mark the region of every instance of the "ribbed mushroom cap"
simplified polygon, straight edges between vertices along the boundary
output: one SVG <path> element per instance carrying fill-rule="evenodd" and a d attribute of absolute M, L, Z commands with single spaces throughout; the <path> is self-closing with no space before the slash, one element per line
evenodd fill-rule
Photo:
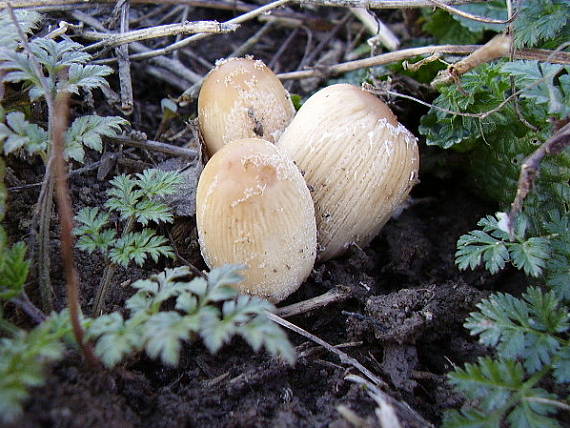
<path fill-rule="evenodd" d="M 198 119 L 200 128 L 209 153 L 212 155 L 225 144 L 236 139 L 256 137 L 275 143 L 295 114 L 295 110 L 288 93 L 274 73 L 261 61 L 248 58 L 233 58 L 228 60 L 219 61 L 216 66 L 204 80 L 198 99 Z"/>
<path fill-rule="evenodd" d="M 314 265 L 316 254 L 316 228 L 313 202 L 303 177 L 291 160 L 271 143 L 260 139 L 251 138 L 231 142 L 218 151 L 206 165 L 200 177 L 197 189 L 196 216 L 199 242 L 203 258 L 211 269 L 229 263 L 247 265 L 244 281 L 238 285 L 240 292 L 263 297 L 273 302 L 279 302 L 294 292 L 309 275 Z"/>
<path fill-rule="evenodd" d="M 364 247 L 373 239 L 395 210 L 406 198 L 413 185 L 417 182 L 419 155 L 415 137 L 399 123 L 389 108 L 376 97 L 352 85 L 338 84 L 322 89 L 309 98 L 301 108 L 276 145 L 286 152 L 301 170 L 313 196 L 317 220 L 319 259 L 323 261 L 339 255 L 352 243 Z"/>

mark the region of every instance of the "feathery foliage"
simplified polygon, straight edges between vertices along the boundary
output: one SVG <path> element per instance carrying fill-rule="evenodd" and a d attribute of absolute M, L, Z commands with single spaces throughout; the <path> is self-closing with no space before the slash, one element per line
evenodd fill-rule
<path fill-rule="evenodd" d="M 21 84 L 23 89 L 27 91 L 30 101 L 45 99 L 47 90 L 52 98 L 61 93 L 79 94 L 81 90 L 87 92 L 107 85 L 106 78 L 113 70 L 106 66 L 87 64 L 92 57 L 82 50 L 83 45 L 64 39 L 60 41 L 38 37 L 29 41 L 27 49 L 22 50 L 18 48 L 19 35 L 6 9 L 0 11 L 0 81 Z M 51 142 L 50 130 L 29 122 L 22 111 L 12 111 L 0 116 L 0 141 L 5 141 L 4 148 L 5 154 L 14 153 L 40 154 L 45 161 Z M 84 162 L 84 147 L 102 151 L 101 136 L 116 136 L 122 126 L 128 123 L 125 119 L 118 117 L 103 117 L 95 115 L 77 117 L 65 134 L 65 156 L 79 162 Z M 16 16 L 23 31 L 29 33 L 36 27 L 41 18 L 40 14 L 17 9 Z M 11 106 L 5 106 L 8 111 Z"/>
<path fill-rule="evenodd" d="M 478 223 L 479 228 L 460 237 L 457 244 L 456 263 L 461 270 L 481 266 L 494 274 L 511 264 L 532 278 L 532 284 L 520 298 L 503 293 L 497 293 L 482 301 L 465 322 L 465 327 L 496 354 L 454 370 L 448 376 L 453 386 L 467 398 L 465 408 L 446 412 L 444 427 L 558 427 L 555 416 L 560 409 L 568 407 L 568 384 L 570 380 L 569 302 L 570 298 L 570 149 L 566 148 L 561 154 L 545 156 L 540 165 L 540 173 L 524 203 L 522 211 L 514 220 L 511 237 L 507 214 L 502 212 L 484 217 Z M 553 123 L 570 118 L 570 67 L 535 61 L 499 61 L 480 66 L 462 76 L 457 84 L 441 87 L 432 109 L 421 120 L 420 132 L 425 135 L 427 144 L 468 154 L 466 166 L 471 183 L 506 210 L 516 195 L 521 163 L 554 133 Z M 528 1 L 513 1 L 516 14 L 512 27 L 517 46 L 557 48 L 560 43 L 568 40 L 570 4 L 564 0 Z M 492 1 L 479 4 L 457 6 L 462 10 L 478 15 L 501 19 L 506 19 L 506 2 Z M 454 15 L 454 20 L 477 37 L 484 31 L 501 31 L 500 26 L 472 21 Z M 506 99 L 515 92 L 517 96 Z"/>
<path fill-rule="evenodd" d="M 210 352 L 215 353 L 234 336 L 239 335 L 257 351 L 263 347 L 273 355 L 280 356 L 290 363 L 295 361 L 295 352 L 283 331 L 266 317 L 265 312 L 273 310 L 273 306 L 266 301 L 255 297 L 241 296 L 231 286 L 241 281 L 240 266 L 228 265 L 211 271 L 207 278 L 195 278 L 188 281 L 189 271 L 186 267 L 169 269 L 148 279 L 135 282 L 132 286 L 138 290 L 125 304 L 130 313 L 126 319 L 119 313 L 104 315 L 90 322 L 88 330 L 89 336 L 96 341 L 95 351 L 107 367 L 112 367 L 134 352 L 144 351 L 152 358 L 158 358 L 165 364 L 174 366 L 178 363 L 183 343 L 201 338 Z M 165 310 L 167 302 L 174 304 L 174 310 Z"/>
<path fill-rule="evenodd" d="M 168 240 L 164 237 L 159 235 L 152 229 L 146 227 L 151 222 L 158 223 L 169 223 L 173 221 L 172 209 L 159 198 L 172 194 L 182 181 L 181 175 L 174 171 L 163 171 L 156 169 L 149 169 L 134 176 L 120 175 L 111 180 L 112 187 L 107 192 L 109 198 L 104 205 L 109 211 L 102 211 L 98 208 L 92 207 L 83 208 L 76 216 L 77 226 L 73 232 L 79 237 L 77 244 L 78 248 L 90 254 L 97 251 L 104 255 L 109 257 L 112 262 L 125 267 L 132 261 L 141 266 L 149 256 L 156 262 L 160 256 L 174 257 L 174 250 L 167 244 Z M 109 220 L 113 212 L 119 215 L 120 219 L 132 225 L 136 222 L 142 225 L 143 229 L 139 231 L 132 231 L 132 226 L 125 226 L 121 236 L 117 236 L 115 230 L 110 227 Z"/>

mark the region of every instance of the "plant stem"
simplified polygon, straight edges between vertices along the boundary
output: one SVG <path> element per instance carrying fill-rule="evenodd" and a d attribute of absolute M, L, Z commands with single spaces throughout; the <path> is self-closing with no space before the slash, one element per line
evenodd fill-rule
<path fill-rule="evenodd" d="M 38 308 L 31 302 L 27 294 L 24 291 L 20 296 L 10 299 L 10 302 L 14 304 L 24 311 L 35 323 L 40 324 L 46 319 L 46 315 Z"/>
<path fill-rule="evenodd" d="M 106 267 L 104 271 L 103 276 L 99 285 L 97 289 L 95 300 L 92 311 L 92 316 L 97 317 L 102 313 L 104 307 L 105 299 L 109 286 L 115 273 L 118 266 L 117 263 L 109 262 Z M 127 234 L 131 232 L 134 226 L 135 222 L 135 217 L 130 217 L 122 233 L 121 237 L 123 237 Z"/>
<path fill-rule="evenodd" d="M 81 320 L 81 309 L 79 299 L 78 275 L 75 265 L 73 253 L 74 243 L 73 232 L 73 210 L 71 205 L 70 194 L 67 180 L 66 163 L 64 159 L 64 135 L 67 128 L 68 106 L 69 94 L 65 93 L 55 98 L 55 120 L 53 128 L 53 146 L 54 174 L 56 185 L 55 192 L 58 204 L 58 209 L 60 224 L 60 233 L 61 247 L 65 276 L 69 311 L 74 335 L 83 352 L 85 358 L 89 365 L 96 367 L 98 362 L 89 343 L 85 340 Z"/>
<path fill-rule="evenodd" d="M 41 305 L 44 311 L 50 313 L 53 309 L 53 289 L 51 285 L 50 272 L 50 267 L 49 234 L 51 219 L 51 214 L 53 202 L 52 198 L 54 186 L 53 180 L 51 174 L 46 176 L 46 180 L 42 188 L 41 197 L 39 203 L 39 209 L 37 214 L 39 218 L 38 245 L 38 258 L 37 263 L 39 287 L 40 291 Z M 46 173 L 49 174 L 49 169 Z"/>

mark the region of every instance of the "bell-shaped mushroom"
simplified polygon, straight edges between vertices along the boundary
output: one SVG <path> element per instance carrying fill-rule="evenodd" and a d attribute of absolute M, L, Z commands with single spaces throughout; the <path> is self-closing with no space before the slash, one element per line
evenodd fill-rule
<path fill-rule="evenodd" d="M 233 58 L 219 61 L 214 69 L 205 78 L 198 99 L 198 120 L 200 129 L 208 151 L 212 155 L 224 145 L 236 139 L 256 137 L 275 143 L 296 112 L 288 93 L 274 73 L 261 61 L 248 58 Z"/>
<path fill-rule="evenodd" d="M 275 303 L 284 299 L 296 290 L 309 275 L 314 265 L 316 254 L 316 226 L 313 202 L 306 184 L 299 170 L 274 144 L 260 139 L 251 138 L 231 142 L 219 150 L 206 165 L 200 177 L 197 189 L 196 206 L 197 229 L 201 251 L 205 261 L 211 269 L 226 264 L 244 264 L 248 267 L 244 272 L 245 280 L 238 285 L 240 292 L 263 297 Z"/>
<path fill-rule="evenodd" d="M 277 146 L 288 154 L 304 174 L 304 178 L 311 189 L 317 218 L 319 260 L 324 261 L 340 254 L 352 243 L 364 247 L 374 238 L 392 214 L 407 197 L 412 187 L 417 181 L 419 158 L 416 138 L 398 122 L 391 110 L 375 96 L 357 87 L 346 84 L 338 84 L 320 90 L 306 101 L 279 140 Z"/>

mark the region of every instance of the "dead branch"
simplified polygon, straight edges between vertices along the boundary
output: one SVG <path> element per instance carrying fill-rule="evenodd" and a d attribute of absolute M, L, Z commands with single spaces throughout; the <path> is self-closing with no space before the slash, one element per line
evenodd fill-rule
<path fill-rule="evenodd" d="M 517 216 L 521 212 L 524 201 L 532 189 L 539 174 L 540 164 L 545 156 L 550 154 L 555 155 L 560 153 L 570 145 L 570 123 L 567 124 L 561 128 L 549 139 L 541 145 L 538 149 L 525 159 L 521 167 L 515 199 L 511 205 L 511 209 L 508 215 L 508 224 L 510 235 L 514 235 L 513 227 Z"/>
<path fill-rule="evenodd" d="M 120 87 L 120 93 L 121 103 L 120 107 L 123 114 L 128 115 L 132 114 L 134 106 L 132 81 L 131 74 L 131 64 L 129 59 L 128 46 L 126 45 L 116 47 L 115 52 L 119 60 L 119 67 L 118 72 Z M 128 1 L 117 2 L 117 7 L 120 7 L 120 32 L 122 36 L 129 31 L 129 16 L 130 6 Z"/>
<path fill-rule="evenodd" d="M 342 363 L 351 365 L 373 382 L 376 385 L 383 387 L 388 387 L 388 385 L 359 362 L 342 351 L 316 336 L 306 331 L 292 323 L 282 318 L 275 314 L 268 312 L 266 312 L 267 317 L 276 323 L 300 335 L 305 337 L 318 344 L 339 357 Z"/>
<path fill-rule="evenodd" d="M 352 294 L 351 289 L 345 286 L 340 285 L 335 288 L 319 296 L 284 307 L 277 309 L 276 314 L 283 318 L 287 318 L 296 315 L 309 312 L 322 307 L 348 299 Z"/>
<path fill-rule="evenodd" d="M 158 56 L 165 55 L 176 50 L 184 47 L 194 42 L 208 37 L 215 33 L 199 33 L 160 49 L 152 50 L 131 56 L 131 60 L 138 60 L 151 58 Z M 256 18 L 259 16 L 269 12 L 274 9 L 285 5 L 293 1 L 291 0 L 278 0 L 250 11 L 225 22 L 224 24 L 239 24 Z M 97 63 L 103 64 L 116 62 L 115 58 L 97 61 Z"/>
<path fill-rule="evenodd" d="M 196 158 L 198 154 L 196 150 L 172 145 L 156 141 L 146 140 L 138 140 L 126 137 L 105 137 L 105 140 L 114 144 L 119 144 L 143 149 L 151 151 L 154 151 L 175 156 L 191 158 Z"/>
<path fill-rule="evenodd" d="M 443 54 L 450 55 L 467 55 L 472 53 L 481 48 L 481 45 L 437 45 L 405 49 L 378 55 L 369 58 L 341 63 L 325 68 L 321 67 L 278 74 L 280 80 L 299 79 L 327 76 L 332 76 L 364 68 L 387 64 L 418 56 L 427 55 Z M 558 52 L 540 49 L 523 49 L 516 51 L 514 55 L 515 59 L 521 59 L 545 61 L 553 63 L 564 64 L 570 64 L 570 53 L 566 52 Z"/>
<path fill-rule="evenodd" d="M 194 22 L 186 22 L 179 24 L 170 24 L 130 31 L 119 34 L 115 34 L 103 33 L 95 31 L 84 31 L 80 33 L 82 37 L 89 40 L 101 40 L 101 42 L 87 46 L 84 50 L 91 50 L 117 46 L 134 42 L 156 38 L 184 34 L 207 33 L 225 33 L 234 31 L 240 26 L 236 24 L 221 23 L 214 21 L 196 21 Z"/>

